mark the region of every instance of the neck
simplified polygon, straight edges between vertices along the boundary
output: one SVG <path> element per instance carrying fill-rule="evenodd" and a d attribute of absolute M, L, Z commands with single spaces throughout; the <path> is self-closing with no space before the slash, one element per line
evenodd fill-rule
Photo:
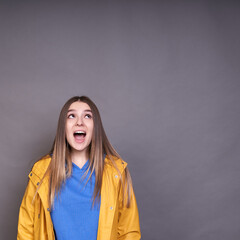
<path fill-rule="evenodd" d="M 87 151 L 82 151 L 72 150 L 71 153 L 71 158 L 72 162 L 79 166 L 80 168 L 85 164 L 89 157 L 89 155 Z"/>

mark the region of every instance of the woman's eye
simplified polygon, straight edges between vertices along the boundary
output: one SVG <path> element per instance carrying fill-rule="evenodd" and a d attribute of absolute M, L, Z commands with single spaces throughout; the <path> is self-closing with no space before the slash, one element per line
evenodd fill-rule
<path fill-rule="evenodd" d="M 93 117 L 89 114 L 87 114 L 86 113 L 85 118 L 87 118 L 91 119 Z"/>
<path fill-rule="evenodd" d="M 68 118 L 72 119 L 73 117 L 74 119 L 74 114 L 70 114 L 69 116 L 68 114 Z"/>

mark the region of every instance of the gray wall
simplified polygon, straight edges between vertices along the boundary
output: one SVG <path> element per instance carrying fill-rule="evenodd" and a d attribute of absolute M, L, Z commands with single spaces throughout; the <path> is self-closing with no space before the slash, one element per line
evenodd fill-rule
<path fill-rule="evenodd" d="M 1 154 L 0 183 L 0 239 L 16 239 L 18 211 L 27 181 L 27 175 L 35 161 L 49 150 L 54 138 L 59 111 L 66 100 L 75 95 L 86 95 L 92 98 L 99 107 L 107 135 L 124 160 L 128 161 L 139 208 L 142 239 L 153 240 L 238 240 L 240 236 L 240 187 L 239 182 L 240 164 L 239 160 L 240 150 L 240 80 L 240 58 L 239 41 L 240 5 L 238 1 L 69 1 L 0 1 L 0 98 L 1 124 L 0 147 Z"/>

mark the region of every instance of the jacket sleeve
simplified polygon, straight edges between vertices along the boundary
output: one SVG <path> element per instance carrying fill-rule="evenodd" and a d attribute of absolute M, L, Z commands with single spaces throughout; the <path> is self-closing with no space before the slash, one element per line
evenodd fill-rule
<path fill-rule="evenodd" d="M 33 233 L 34 227 L 34 205 L 32 202 L 36 189 L 36 188 L 32 182 L 33 181 L 29 180 L 27 187 L 25 191 L 24 197 L 23 197 L 19 212 L 18 227 L 17 240 L 33 240 L 34 238 L 34 231 Z"/>
<path fill-rule="evenodd" d="M 122 190 L 123 192 L 122 186 L 120 190 L 119 200 L 119 204 L 118 223 L 118 240 L 139 240 L 141 237 L 139 220 L 139 216 L 137 204 L 135 196 L 133 189 L 133 187 L 131 187 L 131 189 L 130 208 L 126 207 L 126 204 L 122 205 Z M 123 182 L 125 181 L 126 171 L 128 171 L 127 169 L 126 168 L 122 176 L 123 178 Z M 129 172 L 128 172 L 129 176 L 130 176 Z"/>

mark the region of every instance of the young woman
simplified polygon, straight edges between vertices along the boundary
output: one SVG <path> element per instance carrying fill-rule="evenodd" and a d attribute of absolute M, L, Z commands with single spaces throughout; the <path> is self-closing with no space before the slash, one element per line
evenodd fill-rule
<path fill-rule="evenodd" d="M 88 240 L 128 240 L 137 240 L 141 238 L 140 231 L 138 210 L 127 163 L 123 161 L 114 149 L 108 140 L 103 127 L 98 109 L 94 103 L 86 96 L 76 97 L 70 99 L 66 102 L 61 111 L 59 118 L 56 136 L 53 146 L 50 153 L 35 163 L 29 175 L 29 180 L 19 211 L 18 231 L 17 240 L 24 240 L 28 239 L 42 240 L 73 240 L 77 239 Z"/>

